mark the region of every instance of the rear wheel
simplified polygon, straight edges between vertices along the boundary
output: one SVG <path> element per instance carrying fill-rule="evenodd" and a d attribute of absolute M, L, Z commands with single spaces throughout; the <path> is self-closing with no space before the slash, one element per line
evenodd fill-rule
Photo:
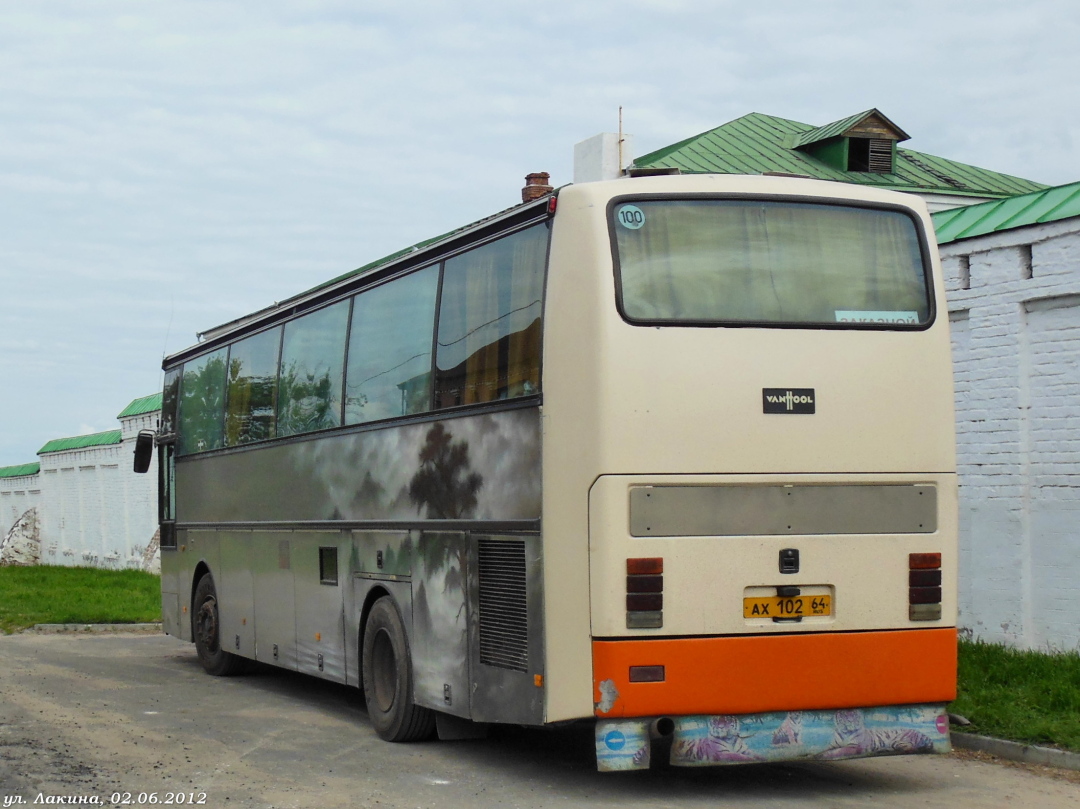
<path fill-rule="evenodd" d="M 367 618 L 363 643 L 363 679 L 365 699 L 370 717 L 378 735 L 385 740 L 395 742 L 417 741 L 431 736 L 435 728 L 435 715 L 432 710 L 418 706 L 413 701 L 413 683 L 411 659 L 405 627 L 397 608 L 391 598 L 384 597 L 376 601 Z"/>
<path fill-rule="evenodd" d="M 215 587 L 211 576 L 207 574 L 199 580 L 195 593 L 193 615 L 193 635 L 200 663 L 209 674 L 217 676 L 230 676 L 244 671 L 246 660 L 221 648 L 220 618 Z"/>

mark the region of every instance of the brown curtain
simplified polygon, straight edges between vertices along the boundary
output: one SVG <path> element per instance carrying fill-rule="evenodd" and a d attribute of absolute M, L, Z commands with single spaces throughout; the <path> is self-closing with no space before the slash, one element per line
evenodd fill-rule
<path fill-rule="evenodd" d="M 446 265 L 441 306 L 436 404 L 440 407 L 479 403 L 531 394 L 540 391 L 540 325 L 544 271 L 547 245 L 547 227 L 540 225 L 510 235 L 447 261 Z"/>

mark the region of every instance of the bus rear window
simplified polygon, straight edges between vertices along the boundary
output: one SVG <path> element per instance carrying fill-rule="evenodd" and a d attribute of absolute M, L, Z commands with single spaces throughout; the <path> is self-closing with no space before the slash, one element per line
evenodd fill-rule
<path fill-rule="evenodd" d="M 617 263 L 619 306 L 629 322 L 653 325 L 676 324 L 717 324 L 822 326 L 920 327 L 929 323 L 931 310 L 926 268 L 914 219 L 901 211 L 840 205 L 758 200 L 704 199 L 618 201 L 611 207 Z"/>

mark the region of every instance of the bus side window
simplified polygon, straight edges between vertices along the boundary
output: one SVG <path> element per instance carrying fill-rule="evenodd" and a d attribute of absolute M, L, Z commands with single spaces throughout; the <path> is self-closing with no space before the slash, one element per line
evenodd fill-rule
<path fill-rule="evenodd" d="M 232 446 L 275 437 L 275 405 L 277 385 L 278 359 L 282 329 L 278 327 L 249 337 L 231 346 L 229 358 L 225 434 L 226 445 Z"/>
<path fill-rule="evenodd" d="M 547 225 L 539 224 L 446 260 L 440 308 L 436 363 L 435 406 L 441 408 L 519 397 L 539 392 L 542 297 L 548 235 Z"/>
<path fill-rule="evenodd" d="M 286 436 L 340 426 L 344 367 L 345 342 L 351 301 L 345 300 L 288 322 L 285 326 L 281 357 L 277 409 L 277 436 Z"/>
<path fill-rule="evenodd" d="M 180 436 L 179 453 L 183 455 L 220 448 L 223 444 L 223 411 L 224 407 L 226 348 L 222 348 L 184 364 L 180 396 Z"/>
<path fill-rule="evenodd" d="M 165 374 L 163 393 L 161 419 L 159 427 L 159 433 L 164 436 L 171 436 L 175 434 L 177 429 L 177 416 L 180 380 L 181 373 L 179 368 L 174 368 Z"/>
<path fill-rule="evenodd" d="M 176 513 L 175 474 L 175 444 L 170 443 L 159 446 L 160 459 L 159 500 L 160 547 L 167 548 L 176 547 L 176 531 L 175 527 Z"/>
<path fill-rule="evenodd" d="M 348 355 L 345 414 L 346 424 L 354 424 L 430 411 L 431 407 L 431 352 L 439 268 L 435 265 L 361 293 L 354 300 Z"/>

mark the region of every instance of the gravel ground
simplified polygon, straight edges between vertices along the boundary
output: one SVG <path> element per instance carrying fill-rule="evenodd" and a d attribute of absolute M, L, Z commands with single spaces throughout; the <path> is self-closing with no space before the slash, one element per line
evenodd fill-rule
<path fill-rule="evenodd" d="M 830 763 L 680 769 L 660 766 L 650 771 L 620 774 L 596 773 L 588 727 L 547 732 L 499 727 L 485 740 L 397 745 L 382 743 L 373 732 L 356 689 L 264 667 L 245 677 L 213 678 L 202 673 L 192 646 L 161 635 L 73 633 L 0 636 L 0 807 L 15 799 L 96 798 L 106 805 L 115 792 L 165 804 L 167 796 L 205 794 L 207 807 L 438 807 L 442 809 L 485 809 L 489 807 L 701 807 L 778 808 L 818 806 L 887 809 L 986 809 L 1010 806 L 1055 809 L 1080 806 L 1079 775 L 1038 767 L 1001 765 L 983 755 L 917 756 Z"/>

